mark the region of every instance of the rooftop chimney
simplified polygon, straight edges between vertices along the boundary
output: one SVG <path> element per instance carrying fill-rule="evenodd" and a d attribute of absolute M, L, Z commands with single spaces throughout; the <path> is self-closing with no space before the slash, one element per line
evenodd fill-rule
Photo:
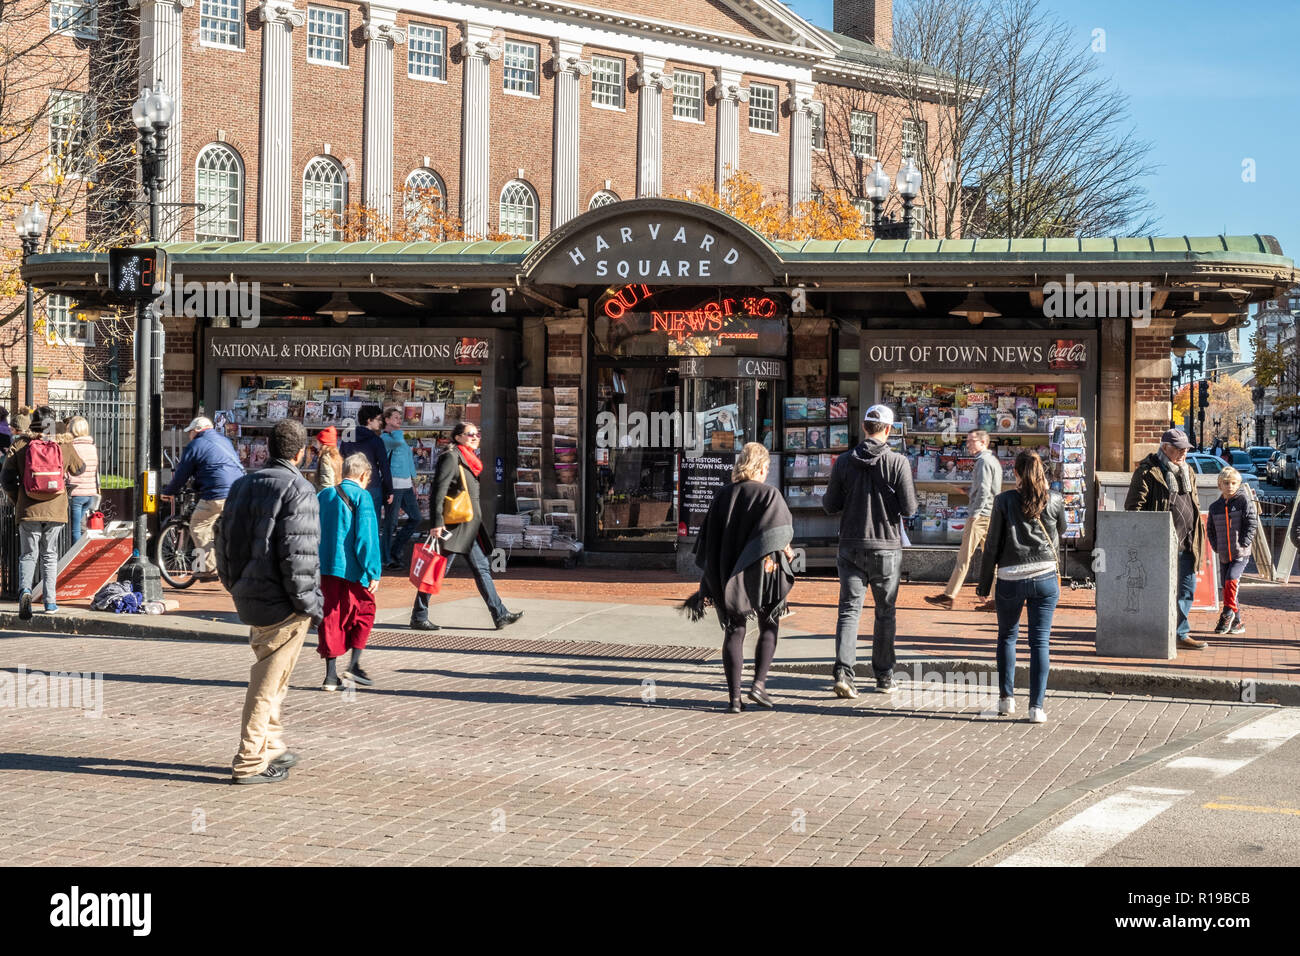
<path fill-rule="evenodd" d="M 871 43 L 882 50 L 890 50 L 892 46 L 892 0 L 833 0 L 834 32 Z"/>

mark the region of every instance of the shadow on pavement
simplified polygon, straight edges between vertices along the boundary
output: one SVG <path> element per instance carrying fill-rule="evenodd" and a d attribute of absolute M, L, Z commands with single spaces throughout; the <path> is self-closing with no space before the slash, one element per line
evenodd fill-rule
<path fill-rule="evenodd" d="M 201 765 L 160 763 L 135 760 L 118 760 L 100 757 L 57 756 L 6 752 L 0 754 L 0 770 L 25 770 L 29 771 L 77 773 L 118 777 L 195 782 L 211 782 L 215 779 L 227 784 L 230 778 L 230 768 Z"/>

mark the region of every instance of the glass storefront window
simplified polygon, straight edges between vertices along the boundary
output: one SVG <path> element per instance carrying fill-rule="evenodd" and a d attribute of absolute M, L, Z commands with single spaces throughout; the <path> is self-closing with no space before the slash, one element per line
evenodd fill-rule
<path fill-rule="evenodd" d="M 677 534 L 676 496 L 678 443 L 681 435 L 675 369 L 662 364 L 652 365 L 605 366 L 597 369 L 595 397 L 596 435 L 593 472 L 595 485 L 594 539 L 603 543 L 674 542 Z"/>

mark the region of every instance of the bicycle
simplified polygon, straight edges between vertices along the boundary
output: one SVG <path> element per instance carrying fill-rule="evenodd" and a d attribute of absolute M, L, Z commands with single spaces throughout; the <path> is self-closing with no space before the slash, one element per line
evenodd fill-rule
<path fill-rule="evenodd" d="M 158 537 L 157 550 L 157 561 L 162 577 L 173 589 L 184 589 L 189 587 L 197 581 L 195 548 L 189 524 L 199 500 L 198 492 L 188 485 L 180 494 L 171 500 L 172 513 L 163 523 Z"/>

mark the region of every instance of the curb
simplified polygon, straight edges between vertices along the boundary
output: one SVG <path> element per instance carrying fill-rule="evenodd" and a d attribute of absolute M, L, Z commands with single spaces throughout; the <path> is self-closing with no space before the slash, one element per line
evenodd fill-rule
<path fill-rule="evenodd" d="M 219 621 L 180 616 L 123 614 L 103 612 L 82 612 L 52 616 L 36 613 L 30 620 L 22 621 L 15 612 L 0 612 L 0 630 L 79 636 L 115 637 L 154 640 L 197 640 L 248 643 L 248 627 Z"/>
<path fill-rule="evenodd" d="M 1300 683 L 1228 678 L 1216 678 L 1151 671 L 1128 671 L 1054 664 L 1049 671 L 1048 690 L 1168 697 L 1238 703 L 1252 703 L 1300 706 Z M 996 663 L 984 660 L 908 658 L 896 661 L 895 673 L 901 670 L 914 687 L 921 689 L 925 684 L 947 682 L 951 675 L 997 674 Z M 773 662 L 772 672 L 816 675 L 830 678 L 830 662 L 787 663 Z M 1028 688 L 1029 670 L 1028 664 L 1017 664 L 1015 687 Z M 869 665 L 858 664 L 857 675 L 860 679 L 874 679 Z M 916 681 L 914 672 L 919 666 L 924 683 Z M 951 685 L 959 689 L 964 685 L 954 680 Z"/>

